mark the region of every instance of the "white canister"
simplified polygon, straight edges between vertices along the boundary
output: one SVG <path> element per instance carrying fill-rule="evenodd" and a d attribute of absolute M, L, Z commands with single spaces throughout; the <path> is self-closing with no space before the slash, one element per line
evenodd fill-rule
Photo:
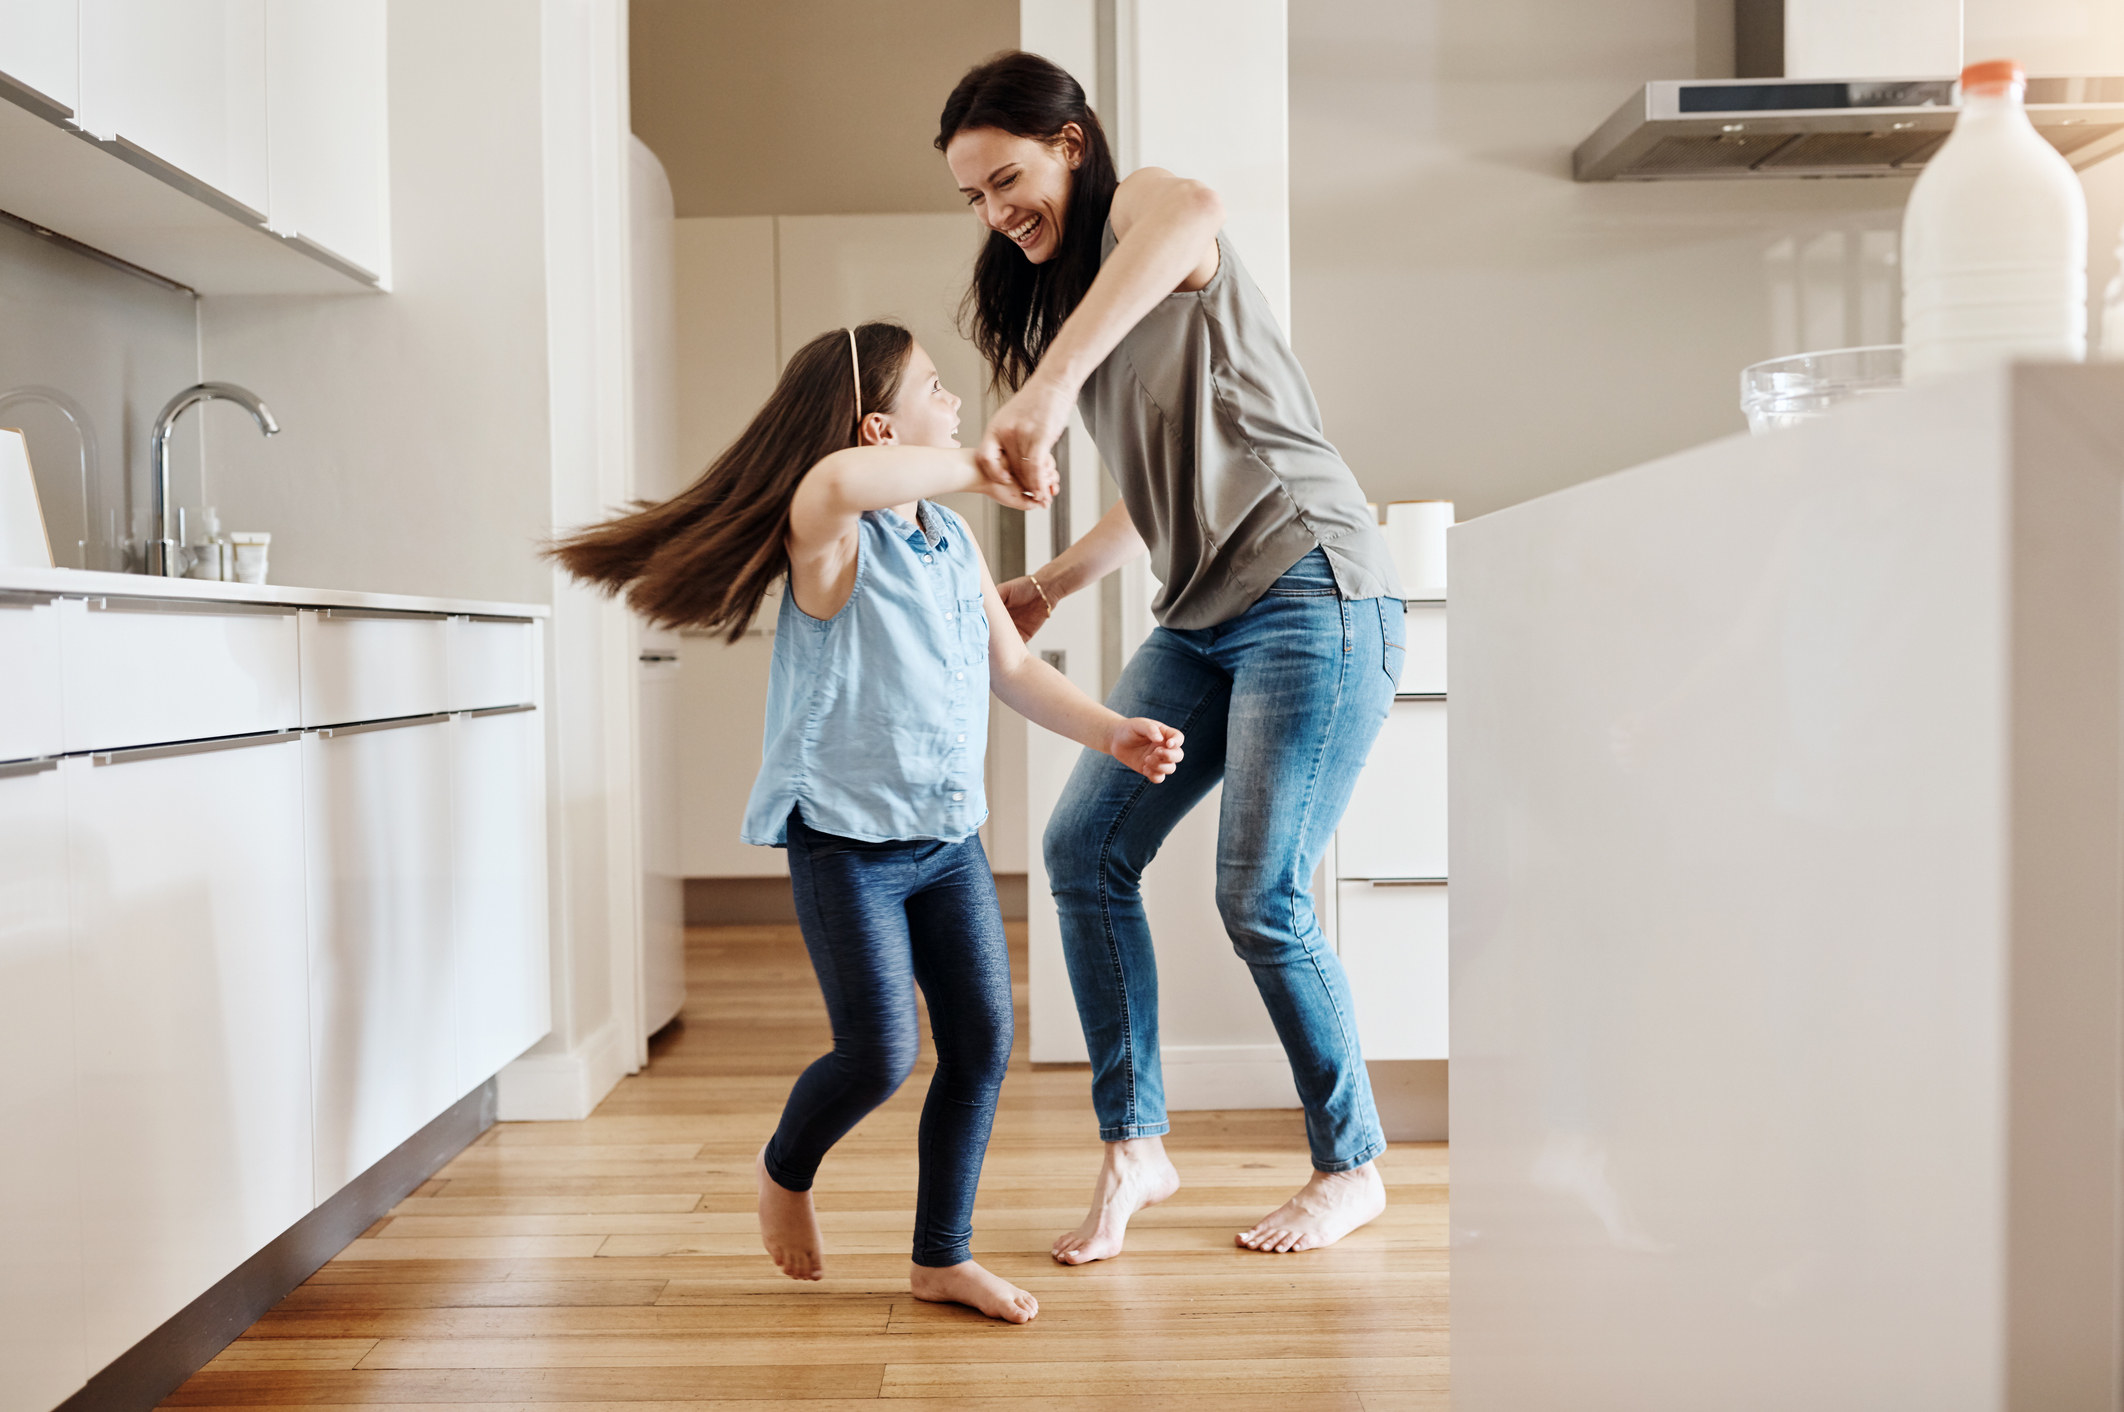
<path fill-rule="evenodd" d="M 1410 598 L 1444 598 L 1447 584 L 1447 530 L 1454 522 L 1454 502 L 1437 500 L 1392 502 L 1387 505 L 1384 532 L 1401 577 L 1404 595 Z"/>
<path fill-rule="evenodd" d="M 271 535 L 265 532 L 230 532 L 226 537 L 233 559 L 234 580 L 241 583 L 264 584 L 267 580 L 268 553 Z"/>

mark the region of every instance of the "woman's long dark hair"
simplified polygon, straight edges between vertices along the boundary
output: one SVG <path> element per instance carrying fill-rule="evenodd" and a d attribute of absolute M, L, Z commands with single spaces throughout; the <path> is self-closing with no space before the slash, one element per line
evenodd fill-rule
<path fill-rule="evenodd" d="M 1105 134 L 1080 85 L 1068 72 L 1039 55 L 1011 50 L 972 68 L 952 91 L 943 109 L 935 146 L 942 152 L 961 130 L 992 128 L 1048 144 L 1060 140 L 1064 126 L 1075 122 L 1083 133 L 1084 157 L 1071 177 L 1070 200 L 1055 254 L 1046 262 L 1034 265 L 1008 236 L 991 230 L 975 264 L 974 278 L 961 307 L 961 328 L 987 358 L 994 388 L 1014 391 L 1023 384 L 1070 313 L 1085 296 L 1099 270 L 1102 236 L 1119 180 Z"/>
<path fill-rule="evenodd" d="M 710 628 L 734 643 L 743 635 L 773 581 L 786 572 L 789 509 L 801 479 L 829 453 L 857 444 L 860 432 L 848 330 L 844 327 L 811 339 L 790 359 L 769 399 L 744 430 L 685 491 L 659 504 L 642 503 L 633 513 L 567 535 L 544 551 L 572 575 L 611 592 L 623 592 L 630 606 L 657 626 Z M 914 344 L 911 333 L 896 322 L 870 322 L 854 329 L 862 376 L 861 405 L 864 414 L 890 411 Z"/>

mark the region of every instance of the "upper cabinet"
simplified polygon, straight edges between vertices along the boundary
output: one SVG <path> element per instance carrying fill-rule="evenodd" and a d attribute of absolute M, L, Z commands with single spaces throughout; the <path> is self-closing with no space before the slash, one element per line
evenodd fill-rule
<path fill-rule="evenodd" d="M 266 117 L 269 134 L 270 225 L 283 236 L 308 241 L 377 276 L 388 276 L 389 237 L 386 0 L 266 0 Z"/>
<path fill-rule="evenodd" d="M 242 207 L 254 220 L 265 220 L 269 200 L 266 0 L 79 0 L 81 72 L 76 124 L 96 138 L 123 140 Z"/>
<path fill-rule="evenodd" d="M 8 79 L 30 90 L 32 95 L 71 112 L 79 107 L 79 0 L 0 0 L 0 68 Z"/>
<path fill-rule="evenodd" d="M 388 286 L 389 243 L 386 0 L 0 0 L 0 183 L 0 208 L 203 293 L 327 293 Z"/>

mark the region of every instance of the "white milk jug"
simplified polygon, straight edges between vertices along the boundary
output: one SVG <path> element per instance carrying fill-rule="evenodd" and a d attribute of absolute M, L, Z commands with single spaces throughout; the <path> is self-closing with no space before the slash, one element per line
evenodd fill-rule
<path fill-rule="evenodd" d="M 1969 65 L 1962 74 L 1962 105 L 1952 134 L 1919 175 L 1908 202 L 1902 234 L 1905 381 L 1914 383 L 1961 370 L 2019 359 L 2079 361 L 2086 356 L 2087 215 L 2084 193 L 2069 163 L 2037 133 L 2023 109 L 2024 73 L 2012 60 Z"/>

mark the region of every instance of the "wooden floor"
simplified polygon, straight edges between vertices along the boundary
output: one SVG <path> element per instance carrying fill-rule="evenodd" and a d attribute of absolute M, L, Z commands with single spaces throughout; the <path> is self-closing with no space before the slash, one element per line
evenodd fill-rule
<path fill-rule="evenodd" d="M 496 1126 L 191 1379 L 165 1406 L 437 1406 L 735 1408 L 946 1408 L 1179 1409 L 1183 1412 L 1391 1412 L 1447 1406 L 1446 1154 L 1442 1145 L 1396 1145 L 1381 1162 L 1393 1202 L 1383 1220 L 1332 1250 L 1273 1257 L 1235 1249 L 1231 1235 L 1277 1204 L 1307 1173 L 1297 1112 L 1180 1113 L 1168 1143 L 1186 1184 L 1175 1199 L 1138 1217 L 1121 1259 L 1071 1270 L 1047 1258 L 1052 1236 L 1079 1220 L 1099 1154 L 1083 1068 L 1031 1068 L 1024 1059 L 1023 926 L 1012 925 L 1020 1036 L 987 1160 L 975 1226 L 975 1257 L 1038 1295 L 1040 1318 L 1019 1328 L 910 1298 L 905 1285 L 915 1171 L 914 1134 L 929 1064 L 831 1155 L 815 1189 L 828 1245 L 825 1281 L 805 1286 L 780 1278 L 757 1243 L 752 1164 L 796 1072 L 828 1043 L 823 1008 L 793 927 L 697 928 L 689 937 L 690 1004 L 642 1074 L 624 1080 L 587 1122 Z"/>

